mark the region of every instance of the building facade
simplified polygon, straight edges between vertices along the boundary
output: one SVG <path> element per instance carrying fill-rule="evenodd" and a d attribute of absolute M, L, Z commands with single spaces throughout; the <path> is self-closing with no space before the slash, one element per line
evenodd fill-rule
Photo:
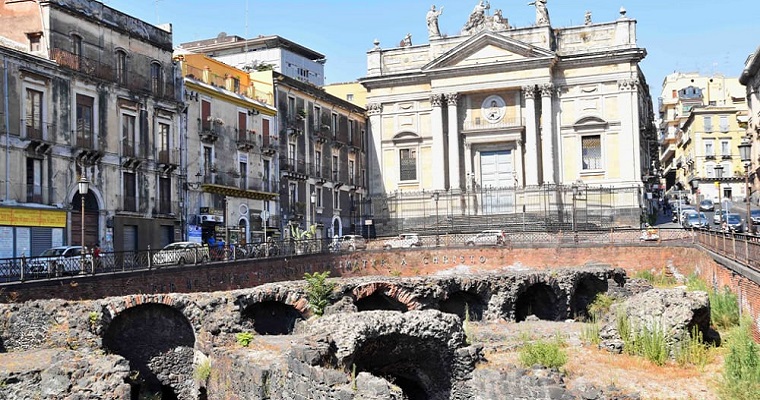
<path fill-rule="evenodd" d="M 279 185 L 276 172 L 277 136 L 274 130 L 276 110 L 273 106 L 272 92 L 257 91 L 247 73 L 201 54 L 178 54 L 174 57 L 179 63 L 184 81 L 184 93 L 187 104 L 184 123 L 187 132 L 182 165 L 183 190 L 187 240 L 208 243 L 210 238 L 228 243 L 242 244 L 263 241 L 265 235 L 271 236 L 279 221 L 278 202 Z"/>
<path fill-rule="evenodd" d="M 0 35 L 27 54 L 14 58 L 6 54 L 4 73 L 8 87 L 4 116 L 9 145 L 5 173 L 7 204 L 14 202 L 56 207 L 67 212 L 66 231 L 51 233 L 50 245 L 65 243 L 91 246 L 98 242 L 106 250 L 131 250 L 162 246 L 181 236 L 178 199 L 180 192 L 177 180 L 179 115 L 182 105 L 177 89 L 177 74 L 172 61 L 172 27 L 155 27 L 95 1 L 58 0 L 4 2 L 0 7 Z M 89 181 L 89 189 L 83 203 L 77 191 L 77 182 L 83 177 Z M 27 239 L 16 232 L 16 243 Z M 31 243 L 32 255 L 41 246 Z M 35 228 L 29 241 L 35 242 Z M 84 202 L 84 217 L 79 213 Z"/>
<path fill-rule="evenodd" d="M 744 68 L 739 79 L 740 83 L 745 86 L 745 91 L 748 110 L 747 123 L 747 136 L 752 144 L 751 151 L 751 162 L 750 169 L 751 185 L 755 194 L 760 187 L 760 176 L 758 172 L 760 169 L 760 48 L 759 48 L 747 58 Z M 754 195 L 753 202 L 760 201 L 760 196 Z"/>
<path fill-rule="evenodd" d="M 608 200 L 620 208 L 640 209 L 643 197 L 643 177 L 649 169 L 650 141 L 656 140 L 652 118 L 653 112 L 644 76 L 638 66 L 647 53 L 636 44 L 636 21 L 626 17 L 623 10 L 618 21 L 555 29 L 542 14 L 533 27 L 510 27 L 500 12 L 490 17 L 476 6 L 459 35 L 443 37 L 429 21 L 430 43 L 383 49 L 377 41 L 368 54 L 368 74 L 359 81 L 367 88 L 367 106 L 372 140 L 369 153 L 370 191 L 373 197 L 397 197 L 401 193 L 419 193 L 420 202 L 436 192 L 435 203 L 450 215 L 508 214 L 548 208 L 560 210 L 568 200 L 529 200 L 542 189 L 566 186 L 632 188 L 632 192 Z M 430 208 L 403 211 L 388 200 L 374 211 L 395 210 L 395 218 L 418 216 Z M 446 204 L 438 204 L 440 193 L 446 194 Z"/>
<path fill-rule="evenodd" d="M 729 157 L 732 154 L 738 159 L 738 145 L 742 135 L 737 135 L 737 132 L 746 117 L 746 103 L 743 97 L 743 91 L 737 79 L 717 74 L 706 77 L 697 73 L 674 73 L 667 76 L 663 81 L 661 94 L 658 99 L 659 118 L 658 118 L 658 141 L 660 146 L 659 158 L 663 185 L 668 192 L 679 191 L 694 198 L 698 189 L 710 198 L 718 199 L 715 182 L 708 182 L 713 177 L 713 167 L 724 161 L 723 157 Z M 727 179 L 735 180 L 733 167 L 723 169 L 723 174 Z M 729 158 L 725 158 L 725 164 L 731 164 Z M 691 114 L 694 110 L 698 113 L 693 118 Z M 733 189 L 730 194 L 740 193 Z M 712 158 L 716 154 L 720 157 Z"/>

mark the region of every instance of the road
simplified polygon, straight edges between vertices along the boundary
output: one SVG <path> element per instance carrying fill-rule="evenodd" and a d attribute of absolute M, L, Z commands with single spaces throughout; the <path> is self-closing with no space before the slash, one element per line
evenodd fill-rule
<path fill-rule="evenodd" d="M 664 228 L 678 228 L 682 226 L 678 223 L 671 222 L 671 214 L 665 215 L 664 216 L 661 211 L 658 216 L 657 226 Z M 746 220 L 746 203 L 738 203 L 730 203 L 730 212 L 739 214 L 742 218 L 742 220 Z M 713 223 L 713 217 L 715 213 L 714 211 L 701 211 L 704 212 L 710 224 L 710 229 L 715 229 L 719 228 L 719 225 Z M 760 207 L 752 205 L 750 210 L 758 210 Z M 698 208 L 698 205 L 689 204 L 694 208 Z"/>

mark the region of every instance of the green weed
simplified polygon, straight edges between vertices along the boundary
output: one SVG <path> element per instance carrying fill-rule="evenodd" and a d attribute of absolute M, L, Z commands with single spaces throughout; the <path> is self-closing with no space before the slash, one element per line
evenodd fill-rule
<path fill-rule="evenodd" d="M 238 343 L 239 344 L 243 347 L 248 347 L 252 341 L 254 337 L 254 334 L 250 332 L 241 332 L 236 334 L 236 339 Z"/>
<path fill-rule="evenodd" d="M 732 329 L 727 338 L 728 353 L 725 358 L 724 363 L 723 379 L 720 385 L 721 397 L 725 399 L 738 400 L 760 399 L 760 346 L 752 339 L 749 327 L 752 321 L 742 321 L 741 325 Z"/>
<path fill-rule="evenodd" d="M 330 297 L 336 285 L 335 283 L 326 282 L 331 272 L 325 271 L 321 273 L 317 272 L 310 274 L 305 272 L 304 277 L 307 283 L 306 292 L 309 308 L 313 311 L 315 315 L 320 316 L 324 314 L 325 309 L 330 303 Z"/>
<path fill-rule="evenodd" d="M 564 341 L 559 334 L 553 340 L 540 340 L 533 343 L 524 343 L 520 350 L 519 358 L 522 365 L 526 367 L 530 367 L 537 365 L 548 368 L 560 368 L 566 364 L 568 356 L 563 348 Z"/>
<path fill-rule="evenodd" d="M 200 382 L 206 382 L 210 375 L 211 371 L 211 363 L 210 359 L 206 358 L 194 367 L 195 369 L 193 375 L 196 380 Z"/>

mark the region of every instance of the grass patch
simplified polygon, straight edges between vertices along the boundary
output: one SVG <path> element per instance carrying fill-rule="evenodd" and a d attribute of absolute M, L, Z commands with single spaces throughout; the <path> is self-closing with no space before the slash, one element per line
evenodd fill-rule
<path fill-rule="evenodd" d="M 601 343 L 600 330 L 600 326 L 598 321 L 596 317 L 592 316 L 590 321 L 585 323 L 582 329 L 581 334 L 581 339 L 585 342 L 597 346 Z"/>
<path fill-rule="evenodd" d="M 699 367 L 701 371 L 708 363 L 712 362 L 713 358 L 711 350 L 713 346 L 705 344 L 702 332 L 694 326 L 689 337 L 680 343 L 680 346 L 675 349 L 675 357 L 676 361 L 680 366 L 693 365 Z"/>
<path fill-rule="evenodd" d="M 720 330 L 726 330 L 739 325 L 739 308 L 738 299 L 736 295 L 730 291 L 729 287 L 724 287 L 722 291 L 709 291 L 711 314 L 711 324 Z"/>
<path fill-rule="evenodd" d="M 633 276 L 634 278 L 643 279 L 647 281 L 655 287 L 664 288 L 672 287 L 678 284 L 677 280 L 671 275 L 666 274 L 664 269 L 656 272 L 649 270 L 645 270 L 637 271 Z"/>
<path fill-rule="evenodd" d="M 723 399 L 740 400 L 760 399 L 760 346 L 754 342 L 750 332 L 751 321 L 742 321 L 741 325 L 731 330 L 727 336 L 727 352 L 724 362 L 723 378 L 720 385 L 720 394 Z"/>
<path fill-rule="evenodd" d="M 588 306 L 588 312 L 593 320 L 599 320 L 605 314 L 609 312 L 612 306 L 615 302 L 615 299 L 609 295 L 604 293 L 599 293 L 595 297 L 593 302 Z"/>
<path fill-rule="evenodd" d="M 663 366 L 668 359 L 669 353 L 666 344 L 665 335 L 659 323 L 654 323 L 651 328 L 645 326 L 641 327 L 632 326 L 627 316 L 623 312 L 619 312 L 616 319 L 618 331 L 623 341 L 623 351 L 627 354 L 632 355 L 641 356 L 659 366 Z"/>
<path fill-rule="evenodd" d="M 568 356 L 564 349 L 565 343 L 561 335 L 557 334 L 554 339 L 545 340 L 541 340 L 531 343 L 524 343 L 520 350 L 519 358 L 522 365 L 529 368 L 535 365 L 539 365 L 546 368 L 555 368 L 559 369 L 567 363 Z"/>
<path fill-rule="evenodd" d="M 193 375 L 197 382 L 206 382 L 210 375 L 211 371 L 211 363 L 210 359 L 206 358 L 199 362 L 195 367 Z"/>

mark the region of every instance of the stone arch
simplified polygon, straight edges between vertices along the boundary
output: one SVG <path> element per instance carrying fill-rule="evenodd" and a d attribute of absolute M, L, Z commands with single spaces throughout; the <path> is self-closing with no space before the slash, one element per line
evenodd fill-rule
<path fill-rule="evenodd" d="M 297 322 L 304 319 L 303 315 L 293 306 L 277 301 L 264 301 L 257 303 L 251 304 L 241 311 L 241 318 L 244 323 L 250 323 L 255 331 L 261 335 L 287 335 L 292 333 Z"/>
<path fill-rule="evenodd" d="M 356 287 L 352 290 L 353 299 L 358 311 L 381 310 L 389 310 L 405 312 L 409 310 L 414 310 L 421 309 L 422 305 L 415 299 L 413 294 L 407 290 L 401 287 L 388 282 L 374 282 L 369 284 Z"/>
<path fill-rule="evenodd" d="M 90 247 L 101 241 L 100 229 L 101 225 L 101 214 L 103 211 L 103 201 L 101 193 L 91 183 L 88 191 L 84 197 L 84 214 L 85 219 L 84 224 L 84 242 L 85 246 Z M 82 240 L 81 235 L 81 231 L 82 223 L 81 219 L 82 197 L 75 186 L 68 198 L 71 199 L 70 204 L 70 243 L 80 244 Z"/>
<path fill-rule="evenodd" d="M 571 317 L 585 320 L 589 320 L 591 316 L 588 309 L 595 299 L 597 295 L 608 291 L 608 282 L 606 278 L 591 274 L 583 274 L 576 280 L 571 297 Z"/>
<path fill-rule="evenodd" d="M 342 236 L 342 221 L 339 216 L 335 216 L 332 218 L 331 225 L 331 229 L 330 227 L 333 236 Z"/>
<path fill-rule="evenodd" d="M 562 318 L 563 314 L 560 310 L 558 293 L 551 285 L 541 281 L 528 283 L 522 289 L 515 300 L 514 317 L 516 322 L 524 321 L 528 316 L 533 315 L 542 320 L 556 321 Z"/>
<path fill-rule="evenodd" d="M 464 321 L 468 315 L 470 321 L 478 321 L 482 320 L 485 308 L 485 304 L 482 298 L 477 294 L 462 290 L 459 290 L 448 295 L 447 298 L 441 301 L 439 307 L 442 312 L 454 314 Z"/>
<path fill-rule="evenodd" d="M 238 227 L 242 232 L 242 237 L 238 237 L 239 244 L 243 243 L 247 244 L 250 243 L 250 226 L 248 218 L 244 216 L 241 216 L 238 221 Z"/>
<path fill-rule="evenodd" d="M 119 354 L 129 361 L 130 369 L 140 373 L 131 375 L 136 378 L 130 382 L 133 398 L 142 398 L 145 394 L 161 393 L 163 398 L 189 398 L 194 392 L 192 381 L 195 340 L 195 331 L 188 318 L 176 308 L 163 303 L 142 303 L 121 311 L 108 325 L 103 334 L 103 346 L 106 351 Z"/>

